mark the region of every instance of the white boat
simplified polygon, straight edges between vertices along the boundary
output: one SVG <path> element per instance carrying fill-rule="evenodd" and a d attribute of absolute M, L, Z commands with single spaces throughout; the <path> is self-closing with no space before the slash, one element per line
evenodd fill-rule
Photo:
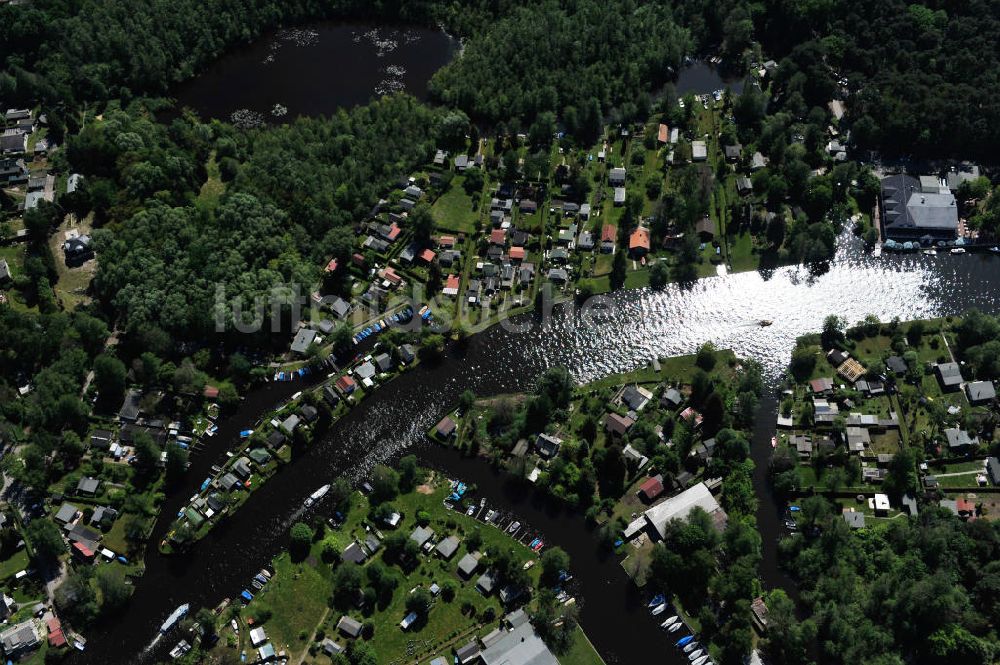
<path fill-rule="evenodd" d="M 487 514 L 485 520 L 487 522 L 492 522 L 495 514 L 495 510 L 489 510 Z"/>
<path fill-rule="evenodd" d="M 305 507 L 309 507 L 326 495 L 332 485 L 328 484 L 321 487 L 314 492 L 305 500 L 304 505 Z"/>
<path fill-rule="evenodd" d="M 513 533 L 517 531 L 520 527 L 520 523 L 516 521 L 515 521 L 508 527 L 508 531 L 509 533 Z"/>
<path fill-rule="evenodd" d="M 187 653 L 192 647 L 186 640 L 182 640 L 168 653 L 173 660 L 179 658 Z"/>
<path fill-rule="evenodd" d="M 679 619 L 678 615 L 674 615 L 661 623 L 661 628 L 665 629 L 676 623 Z"/>
<path fill-rule="evenodd" d="M 667 607 L 667 603 L 661 603 L 652 609 L 651 614 L 654 616 L 661 614 L 665 611 Z"/>
<path fill-rule="evenodd" d="M 239 632 L 238 624 L 236 620 L 232 619 L 230 623 L 231 626 L 233 631 L 238 634 Z"/>
<path fill-rule="evenodd" d="M 950 253 L 954 255 L 963 254 L 967 253 L 965 249 L 960 247 L 951 248 Z"/>
<path fill-rule="evenodd" d="M 995 246 L 990 248 L 990 251 L 994 253 L 1000 253 L 1000 246 Z"/>
<path fill-rule="evenodd" d="M 684 626 L 683 622 L 678 621 L 672 625 L 667 629 L 668 633 L 673 633 L 679 630 Z"/>
<path fill-rule="evenodd" d="M 693 641 L 683 647 L 684 652 L 689 654 L 700 645 L 695 641 Z"/>
<path fill-rule="evenodd" d="M 699 658 L 703 655 L 705 655 L 703 649 L 698 649 L 688 654 L 689 660 L 693 662 Z"/>
<path fill-rule="evenodd" d="M 172 629 L 180 620 L 186 616 L 189 610 L 189 604 L 185 603 L 176 608 L 171 614 L 163 623 L 160 628 L 160 633 L 166 633 Z"/>
<path fill-rule="evenodd" d="M 692 665 L 705 665 L 709 660 L 709 656 L 705 655 L 700 657 L 697 660 L 693 661 Z"/>
<path fill-rule="evenodd" d="M 937 253 L 935 249 L 927 249 L 922 252 L 926 255 L 934 256 L 938 254 Z"/>

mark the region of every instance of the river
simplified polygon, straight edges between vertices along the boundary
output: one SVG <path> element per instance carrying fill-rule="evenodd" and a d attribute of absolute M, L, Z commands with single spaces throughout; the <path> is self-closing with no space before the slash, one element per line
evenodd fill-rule
<path fill-rule="evenodd" d="M 251 44 L 235 49 L 218 59 L 196 77 L 180 85 L 173 93 L 180 107 L 191 107 L 203 117 L 228 120 L 244 126 L 285 121 L 301 115 L 330 115 L 340 109 L 367 103 L 373 98 L 394 92 L 404 91 L 421 99 L 426 97 L 428 81 L 434 73 L 453 58 L 459 43 L 442 31 L 423 27 L 382 25 L 328 21 L 271 31 Z"/>
<path fill-rule="evenodd" d="M 580 589 L 582 626 L 608 663 L 635 663 L 655 649 L 672 654 L 614 557 L 607 558 L 598 551 L 581 515 L 568 515 L 491 471 L 485 462 L 463 459 L 453 452 L 429 445 L 423 434 L 466 388 L 484 396 L 525 389 L 544 368 L 565 364 L 580 383 L 642 366 L 653 358 L 693 352 L 705 340 L 762 362 L 772 394 L 798 335 L 818 331 L 826 315 L 834 312 L 854 322 L 869 314 L 910 319 L 960 313 L 971 306 L 997 313 L 1000 288 L 1000 258 L 987 255 L 884 255 L 876 260 L 861 249 L 856 240 L 846 235 L 840 242 L 837 258 L 826 271 L 816 275 L 803 267 L 784 267 L 766 275 L 754 272 L 702 279 L 688 289 L 672 286 L 659 293 L 646 289 L 613 293 L 613 306 L 594 324 L 585 328 L 570 309 L 557 311 L 549 325 L 524 334 L 494 327 L 475 336 L 436 366 L 421 365 L 384 386 L 344 417 L 324 440 L 314 443 L 254 494 L 240 511 L 220 525 L 188 555 L 166 558 L 150 546 L 146 559 L 147 573 L 138 583 L 129 613 L 91 632 L 87 652 L 74 655 L 73 662 L 107 665 L 135 661 L 168 613 L 182 602 L 211 607 L 225 597 L 236 597 L 250 576 L 286 545 L 288 528 L 300 514 L 302 502 L 312 490 L 341 474 L 358 479 L 373 465 L 413 449 L 429 463 L 479 485 L 491 506 L 512 513 L 570 554 Z M 239 429 L 253 425 L 264 409 L 303 387 L 303 383 L 271 384 L 250 396 L 237 414 L 227 419 L 209 449 L 196 457 L 186 485 L 169 497 L 153 536 L 158 541 L 176 512 L 233 442 Z M 779 507 L 772 501 L 765 477 L 777 403 L 773 394 L 762 401 L 751 449 L 757 466 L 754 486 L 761 500 L 757 521 L 765 543 L 761 576 L 768 588 L 787 584 L 775 557 Z M 759 319 L 772 319 L 772 327 L 759 328 Z"/>

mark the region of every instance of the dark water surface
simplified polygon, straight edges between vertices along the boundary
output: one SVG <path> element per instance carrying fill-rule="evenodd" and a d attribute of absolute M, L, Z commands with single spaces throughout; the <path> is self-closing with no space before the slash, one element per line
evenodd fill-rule
<path fill-rule="evenodd" d="M 180 85 L 173 93 L 180 107 L 191 107 L 204 118 L 216 118 L 246 125 L 289 120 L 300 115 L 331 115 L 341 108 L 368 103 L 372 98 L 398 91 L 405 91 L 419 98 L 426 96 L 428 82 L 433 73 L 450 61 L 459 44 L 442 31 L 414 26 L 378 26 L 364 23 L 352 24 L 331 21 L 312 24 L 305 27 L 272 31 L 249 45 L 234 50 L 220 58 L 195 78 Z"/>
<path fill-rule="evenodd" d="M 688 93 L 705 94 L 728 88 L 734 93 L 741 93 L 745 84 L 745 78 L 732 78 L 725 76 L 712 64 L 702 60 L 696 60 L 685 65 L 680 69 L 675 86 L 677 94 L 682 96 Z"/>
<path fill-rule="evenodd" d="M 762 362 L 770 388 L 776 387 L 797 336 L 819 330 L 826 315 L 836 313 L 855 323 L 871 313 L 885 321 L 957 314 L 973 306 L 1000 313 L 1000 258 L 986 255 L 884 255 L 876 260 L 861 250 L 852 237 L 842 240 L 837 259 L 824 274 L 814 275 L 802 267 L 783 268 L 766 275 L 752 272 L 700 280 L 687 290 L 672 286 L 659 294 L 646 289 L 613 294 L 614 306 L 594 326 L 582 328 L 574 312 L 559 311 L 547 328 L 519 335 L 496 326 L 474 337 L 436 367 L 420 366 L 379 389 L 334 426 L 330 434 L 304 451 L 250 498 L 241 510 L 221 524 L 187 556 L 168 558 L 151 548 L 146 559 L 147 573 L 138 584 L 129 612 L 106 627 L 91 632 L 87 651 L 72 658 L 74 663 L 135 663 L 168 613 L 181 603 L 212 607 L 225 597 L 236 598 L 251 576 L 286 545 L 289 526 L 302 514 L 302 502 L 314 489 L 341 475 L 361 479 L 371 466 L 412 448 L 428 463 L 478 485 L 490 506 L 514 515 L 552 545 L 562 546 L 573 559 L 584 629 L 608 663 L 637 663 L 656 652 L 669 661 L 676 657 L 614 558 L 603 557 L 580 515 L 566 514 L 480 462 L 428 444 L 423 434 L 466 388 L 483 395 L 523 390 L 546 367 L 564 364 L 580 382 L 644 366 L 653 358 L 693 352 L 705 340 Z M 174 515 L 236 439 L 238 430 L 253 425 L 263 410 L 303 388 L 303 383 L 273 384 L 251 395 L 239 412 L 224 422 L 209 451 L 196 457 L 187 485 L 169 497 L 153 536 L 158 543 Z M 763 400 L 751 447 L 757 467 L 753 484 L 761 500 L 757 521 L 765 542 L 761 575 L 766 587 L 789 586 L 776 560 L 779 509 L 771 498 L 765 477 L 777 401 L 772 395 Z M 772 319 L 772 327 L 759 328 L 759 319 Z M 329 511 L 322 503 L 312 510 Z"/>

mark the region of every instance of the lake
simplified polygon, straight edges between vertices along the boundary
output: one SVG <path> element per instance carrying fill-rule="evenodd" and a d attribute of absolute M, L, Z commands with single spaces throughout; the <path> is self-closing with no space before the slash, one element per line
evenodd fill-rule
<path fill-rule="evenodd" d="M 173 93 L 179 106 L 193 108 L 204 118 L 216 118 L 247 126 L 286 121 L 302 115 L 331 115 L 341 108 L 364 104 L 381 95 L 403 91 L 420 98 L 426 98 L 428 81 L 435 72 L 450 61 L 458 49 L 458 42 L 442 31 L 424 27 L 380 25 L 330 21 L 271 31 L 251 44 L 233 50 L 217 60 L 196 77 L 178 86 Z"/>

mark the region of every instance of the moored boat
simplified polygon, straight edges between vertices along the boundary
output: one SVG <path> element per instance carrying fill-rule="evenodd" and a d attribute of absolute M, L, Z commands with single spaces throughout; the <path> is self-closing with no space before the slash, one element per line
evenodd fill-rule
<path fill-rule="evenodd" d="M 309 507 L 313 505 L 316 501 L 320 500 L 329 490 L 331 486 L 330 484 L 326 484 L 315 491 L 305 500 L 304 505 L 305 507 Z"/>
<path fill-rule="evenodd" d="M 160 630 L 161 633 L 168 633 L 180 620 L 186 616 L 189 610 L 189 604 L 185 603 L 175 609 L 161 625 Z"/>

